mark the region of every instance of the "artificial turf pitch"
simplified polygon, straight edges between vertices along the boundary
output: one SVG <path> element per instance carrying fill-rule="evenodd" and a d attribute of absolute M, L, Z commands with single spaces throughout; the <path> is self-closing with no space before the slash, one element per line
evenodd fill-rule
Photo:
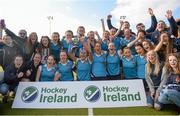
<path fill-rule="evenodd" d="M 180 108 L 177 107 L 173 105 L 168 105 L 162 110 L 161 111 L 157 111 L 151 108 L 145 107 L 137 107 L 119 108 L 94 108 L 93 111 L 94 115 L 179 115 L 180 113 Z M 0 115 L 88 115 L 88 109 L 53 109 L 13 109 L 11 108 L 12 102 L 7 102 L 9 103 L 0 103 Z"/>

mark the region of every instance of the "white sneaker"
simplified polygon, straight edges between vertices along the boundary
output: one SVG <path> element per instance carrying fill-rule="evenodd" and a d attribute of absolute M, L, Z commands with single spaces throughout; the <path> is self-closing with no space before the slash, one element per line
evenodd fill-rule
<path fill-rule="evenodd" d="M 150 108 L 154 107 L 153 106 L 152 104 L 148 103 L 147 102 L 147 106 Z"/>
<path fill-rule="evenodd" d="M 159 104 L 155 103 L 154 106 L 155 109 L 159 111 L 160 109 L 161 111 L 161 106 Z"/>

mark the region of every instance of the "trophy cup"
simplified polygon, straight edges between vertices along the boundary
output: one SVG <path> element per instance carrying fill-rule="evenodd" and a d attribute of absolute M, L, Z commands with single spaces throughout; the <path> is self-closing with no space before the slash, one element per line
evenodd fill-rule
<path fill-rule="evenodd" d="M 78 46 L 78 42 L 79 44 L 78 38 L 74 38 L 72 43 L 71 52 L 75 54 L 76 55 L 78 51 L 79 47 Z"/>

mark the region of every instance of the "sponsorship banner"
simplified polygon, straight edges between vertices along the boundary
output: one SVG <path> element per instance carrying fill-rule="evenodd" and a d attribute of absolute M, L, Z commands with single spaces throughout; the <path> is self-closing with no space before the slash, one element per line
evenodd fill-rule
<path fill-rule="evenodd" d="M 93 108 L 114 107 L 125 107 L 142 106 L 146 106 L 146 97 L 142 80 L 117 80 L 115 81 L 85 81 L 81 82 L 77 81 L 67 82 L 20 82 L 18 88 L 12 107 L 13 108 L 68 108 Z"/>

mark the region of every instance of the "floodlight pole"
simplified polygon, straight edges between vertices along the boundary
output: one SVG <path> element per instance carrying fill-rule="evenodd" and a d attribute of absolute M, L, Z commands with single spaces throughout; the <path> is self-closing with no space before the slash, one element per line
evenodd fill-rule
<path fill-rule="evenodd" d="M 49 22 L 49 37 L 51 37 L 51 32 L 52 24 L 53 16 L 47 16 L 47 18 Z"/>

